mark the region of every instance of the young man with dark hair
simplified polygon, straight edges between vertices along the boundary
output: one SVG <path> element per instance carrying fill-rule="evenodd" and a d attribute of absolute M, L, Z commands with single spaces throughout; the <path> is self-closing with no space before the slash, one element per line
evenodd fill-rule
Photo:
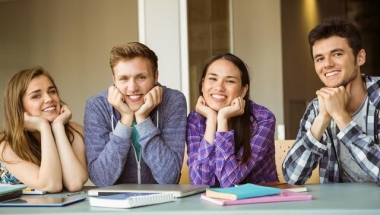
<path fill-rule="evenodd" d="M 339 182 L 375 182 L 380 186 L 380 149 L 378 137 L 379 133 L 380 85 L 380 78 L 361 74 L 360 67 L 365 63 L 366 55 L 363 45 L 360 32 L 356 26 L 342 17 L 331 17 L 324 20 L 309 33 L 309 44 L 317 75 L 326 86 L 316 91 L 317 97 L 309 104 L 300 124 L 300 128 L 297 135 L 296 141 L 285 159 L 282 166 L 285 180 L 292 184 L 304 184 L 310 177 L 313 170 L 319 165 L 320 183 Z"/>

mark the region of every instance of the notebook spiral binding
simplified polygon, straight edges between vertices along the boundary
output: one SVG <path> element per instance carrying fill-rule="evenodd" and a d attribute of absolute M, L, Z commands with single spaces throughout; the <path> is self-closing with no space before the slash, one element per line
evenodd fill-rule
<path fill-rule="evenodd" d="M 162 194 L 152 195 L 142 196 L 130 197 L 130 201 L 131 207 L 137 207 L 141 206 L 158 204 L 162 203 L 175 201 L 178 198 L 176 197 L 175 197 L 174 193 L 160 193 Z"/>

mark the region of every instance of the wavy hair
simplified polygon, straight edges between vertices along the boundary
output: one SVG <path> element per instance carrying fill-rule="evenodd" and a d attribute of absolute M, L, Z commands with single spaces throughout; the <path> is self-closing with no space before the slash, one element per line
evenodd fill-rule
<path fill-rule="evenodd" d="M 9 146 L 20 158 L 26 161 L 31 162 L 39 166 L 41 162 L 41 143 L 29 132 L 24 129 L 24 118 L 23 97 L 30 82 L 35 78 L 41 76 L 46 76 L 57 90 L 58 95 L 58 90 L 53 79 L 48 72 L 41 67 L 37 66 L 32 68 L 23 70 L 20 71 L 11 78 L 6 85 L 3 97 L 3 111 L 4 115 L 3 119 L 4 129 L 0 134 L 0 142 L 5 142 L 5 146 Z M 83 135 L 68 123 L 64 125 L 66 134 L 70 143 L 74 142 L 74 131 L 78 133 L 83 139 Z M 3 163 L 8 161 L 0 159 Z M 2 154 L 0 158 L 4 158 L 4 154 Z M 63 105 L 64 102 L 60 101 Z"/>

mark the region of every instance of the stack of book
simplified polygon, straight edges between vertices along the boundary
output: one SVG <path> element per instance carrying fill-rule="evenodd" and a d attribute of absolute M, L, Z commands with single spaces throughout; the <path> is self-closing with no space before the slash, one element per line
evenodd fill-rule
<path fill-rule="evenodd" d="M 208 188 L 205 193 L 201 195 L 201 199 L 208 201 L 215 204 L 224 206 L 231 205 L 251 204 L 262 203 L 278 202 L 301 201 L 310 200 L 313 198 L 310 194 L 303 192 L 295 192 L 290 190 L 267 186 L 252 184 L 248 183 L 248 184 L 241 185 L 233 187 L 225 188 Z"/>
<path fill-rule="evenodd" d="M 23 189 L 24 189 L 28 186 L 22 185 L 14 185 L 4 184 L 0 184 L 0 202 L 8 201 L 9 200 L 16 199 L 21 197 L 23 193 Z"/>

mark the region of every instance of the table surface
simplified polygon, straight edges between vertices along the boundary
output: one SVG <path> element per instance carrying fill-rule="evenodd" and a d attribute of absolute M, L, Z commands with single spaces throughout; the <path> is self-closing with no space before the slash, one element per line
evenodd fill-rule
<path fill-rule="evenodd" d="M 78 203 L 62 207 L 0 207 L 0 214 L 69 214 L 73 215 L 78 214 L 153 214 L 157 215 L 160 214 L 192 214 L 190 215 L 199 214 L 215 214 L 219 215 L 228 214 L 293 214 L 346 214 L 380 214 L 380 187 L 373 183 L 333 183 L 329 184 L 304 185 L 308 188 L 308 193 L 312 194 L 313 198 L 311 201 L 285 202 L 243 205 L 227 206 L 219 206 L 200 199 L 200 194 L 198 194 L 178 199 L 174 202 L 129 209 L 121 209 L 94 207 L 90 206 L 88 199 Z M 68 193 L 61 193 L 57 194 L 48 194 L 44 196 L 54 196 L 65 197 Z M 87 197 L 86 193 L 77 195 Z"/>

